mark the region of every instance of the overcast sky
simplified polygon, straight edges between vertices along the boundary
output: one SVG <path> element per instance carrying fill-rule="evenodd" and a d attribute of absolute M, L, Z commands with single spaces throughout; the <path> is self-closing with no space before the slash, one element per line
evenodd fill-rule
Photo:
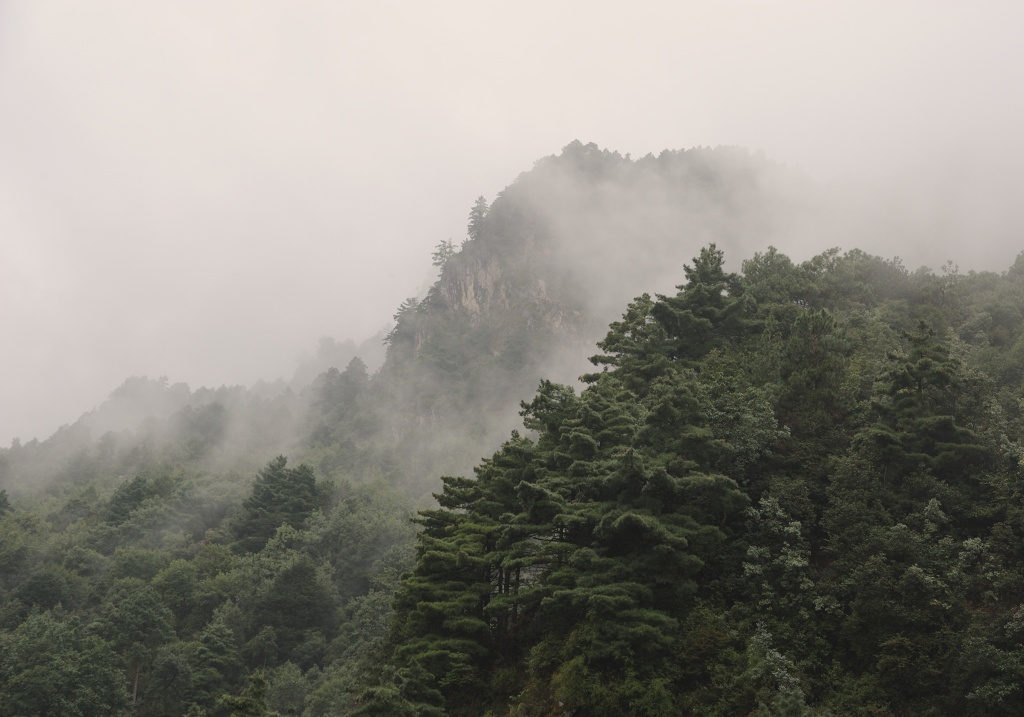
<path fill-rule="evenodd" d="M 386 324 L 399 303 L 430 279 L 430 250 L 444 238 L 462 239 L 469 209 L 478 194 L 491 198 L 534 162 L 576 139 L 637 156 L 670 148 L 731 144 L 760 149 L 834 187 L 869 186 L 897 214 L 962 238 L 959 246 L 941 248 L 964 269 L 1004 269 L 1023 246 L 1024 80 L 1024 4 L 1017 2 L 772 1 L 572 2 L 408 1 L 404 2 L 0 0 L 0 444 L 46 436 L 96 405 L 129 375 L 161 375 L 196 386 L 245 383 L 292 373 L 298 355 L 324 335 L 361 340 Z"/>

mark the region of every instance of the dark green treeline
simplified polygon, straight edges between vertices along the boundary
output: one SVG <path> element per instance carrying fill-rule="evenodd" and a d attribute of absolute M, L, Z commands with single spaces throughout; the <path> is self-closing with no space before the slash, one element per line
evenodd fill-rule
<path fill-rule="evenodd" d="M 495 426 L 485 422 L 554 352 L 561 333 L 586 334 L 584 278 L 561 285 L 548 243 L 556 239 L 517 197 L 531 187 L 529 176 L 491 206 L 473 205 L 467 244 L 440 248 L 442 279 L 423 301 L 406 303 L 389 338 L 389 362 L 379 374 L 349 356 L 302 388 L 200 390 L 143 379 L 125 381 L 108 408 L 137 407 L 138 426 L 91 437 L 85 420 L 41 441 L 0 451 L 0 717 L 304 715 L 598 716 L 603 715 L 1023 715 L 1024 664 L 1022 462 L 1024 458 L 1024 256 L 1002 274 L 917 271 L 856 251 L 829 251 L 798 265 L 773 249 L 754 256 L 732 274 L 713 245 L 682 270 L 677 294 L 636 298 L 607 333 L 581 391 L 545 380 L 523 408 L 523 427 L 470 477 L 447 477 L 436 503 L 413 523 L 414 503 L 448 466 L 470 464 Z M 578 147 L 567 158 L 625 168 L 628 160 Z M 682 168 L 685 154 L 645 161 Z M 151 393 L 164 408 L 146 419 Z"/>
<path fill-rule="evenodd" d="M 1023 497 L 1024 255 L 1003 275 L 916 272 L 862 253 L 828 252 L 799 265 L 772 249 L 743 263 L 741 275 L 726 272 L 722 253 L 711 245 L 687 268 L 677 295 L 637 298 L 601 343 L 583 392 L 545 381 L 522 410 L 526 434 L 515 433 L 471 478 L 446 477 L 436 510 L 421 511 L 416 566 L 401 582 L 379 680 L 361 693 L 358 715 L 650 715 L 1024 715 L 1024 522 Z"/>

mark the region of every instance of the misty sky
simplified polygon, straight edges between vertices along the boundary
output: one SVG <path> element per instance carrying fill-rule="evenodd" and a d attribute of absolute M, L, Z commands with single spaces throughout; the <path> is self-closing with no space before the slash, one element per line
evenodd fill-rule
<path fill-rule="evenodd" d="M 668 148 L 731 144 L 760 149 L 843 194 L 851 207 L 870 207 L 915 230 L 916 244 L 903 247 L 866 229 L 863 247 L 916 264 L 954 259 L 963 269 L 1005 269 L 1024 245 L 1023 125 L 1024 4 L 1016 2 L 631 2 L 440 2 L 214 1 L 0 0 L 0 444 L 46 436 L 98 404 L 129 375 L 167 376 L 195 387 L 290 375 L 301 352 L 314 349 L 319 336 L 364 339 L 388 322 L 398 304 L 430 280 L 430 252 L 441 239 L 462 240 L 471 203 L 481 193 L 490 199 L 535 161 L 575 139 L 638 156 Z"/>

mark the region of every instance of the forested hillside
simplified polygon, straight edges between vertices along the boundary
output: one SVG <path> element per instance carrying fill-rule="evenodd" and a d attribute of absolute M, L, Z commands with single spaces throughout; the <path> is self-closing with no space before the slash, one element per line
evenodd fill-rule
<path fill-rule="evenodd" d="M 326 340 L 290 381 L 196 390 L 162 379 L 130 378 L 103 405 L 46 439 L 0 449 L 0 717 L 36 715 L 537 715 L 1024 715 L 1020 670 L 1024 663 L 1022 461 L 1024 457 L 1024 254 L 1003 273 L 916 270 L 858 251 L 825 250 L 801 262 L 767 245 L 796 226 L 799 182 L 775 164 L 737 149 L 691 150 L 635 160 L 575 142 L 525 173 L 493 200 L 471 206 L 466 240 L 437 245 L 438 282 L 398 308 L 379 371 L 366 347 Z"/>
<path fill-rule="evenodd" d="M 1022 715 L 1022 596 L 1024 589 L 1021 378 L 1024 373 L 1024 254 L 1004 275 L 917 271 L 858 252 L 827 252 L 799 265 L 772 249 L 747 259 L 738 275 L 725 271 L 722 252 L 711 245 L 696 258 L 675 295 L 637 298 L 603 340 L 583 392 L 545 381 L 523 408 L 524 429 L 477 469 L 475 478 L 445 477 L 438 508 L 421 512 L 416 566 L 401 582 L 379 684 L 363 692 L 359 714 L 544 715 Z"/>
<path fill-rule="evenodd" d="M 6 455 L 9 466 L 3 485 L 11 494 L 73 475 L 113 470 L 101 463 L 111 456 L 133 456 L 121 472 L 127 475 L 167 450 L 215 473 L 249 476 L 279 453 L 311 464 L 322 478 L 381 476 L 415 498 L 429 498 L 443 472 L 469 473 L 482 456 L 492 452 L 519 421 L 517 405 L 544 378 L 572 383 L 583 369 L 591 348 L 628 300 L 645 291 L 669 290 L 676 283 L 683 264 L 708 240 L 744 257 L 776 238 L 786 242 L 811 195 L 798 176 L 764 157 L 731 147 L 666 151 L 634 160 L 577 140 L 520 175 L 489 204 L 482 196 L 470 207 L 465 239 L 441 241 L 432 256 L 440 275 L 429 291 L 398 306 L 390 330 L 359 344 L 326 338 L 288 380 L 196 390 L 163 378 L 131 377 L 113 392 L 107 402 L 45 440 L 16 444 Z M 338 313 L 360 309 L 341 306 Z"/>

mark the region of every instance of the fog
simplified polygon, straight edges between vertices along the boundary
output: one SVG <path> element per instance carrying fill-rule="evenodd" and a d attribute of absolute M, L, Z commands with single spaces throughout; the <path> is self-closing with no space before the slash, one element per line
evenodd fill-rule
<path fill-rule="evenodd" d="M 491 199 L 520 173 L 575 139 L 638 157 L 670 148 L 739 144 L 787 164 L 815 196 L 814 211 L 829 214 L 827 236 L 815 236 L 816 213 L 795 219 L 790 236 L 771 239 L 799 259 L 838 243 L 935 267 L 952 258 L 962 270 L 1005 269 L 1022 248 L 1024 91 L 1016 75 L 1023 59 L 1016 36 L 1024 10 L 1014 3 L 894 3 L 725 2 L 712 4 L 563 2 L 473 3 L 72 2 L 0 3 L 0 441 L 44 437 L 98 404 L 129 375 L 165 376 L 196 388 L 290 376 L 323 335 L 360 342 L 388 323 L 397 306 L 433 279 L 430 252 L 442 239 L 462 240 L 470 207 L 479 194 Z M 742 246 L 762 250 L 755 236 Z"/>

